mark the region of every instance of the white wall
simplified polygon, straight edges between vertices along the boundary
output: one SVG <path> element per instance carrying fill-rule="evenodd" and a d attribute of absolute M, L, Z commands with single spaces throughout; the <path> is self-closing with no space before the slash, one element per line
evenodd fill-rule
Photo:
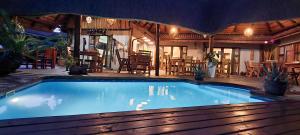
<path fill-rule="evenodd" d="M 241 49 L 240 52 L 240 72 L 244 72 L 246 71 L 245 62 L 246 61 L 250 61 L 250 55 L 251 49 Z M 259 49 L 254 49 L 254 58 L 253 62 L 259 62 L 260 58 L 260 53 Z"/>
<path fill-rule="evenodd" d="M 193 59 L 202 60 L 203 56 L 203 45 L 201 44 L 202 45 L 196 44 L 194 45 L 192 45 L 188 46 L 187 55 L 188 56 L 193 56 Z"/>

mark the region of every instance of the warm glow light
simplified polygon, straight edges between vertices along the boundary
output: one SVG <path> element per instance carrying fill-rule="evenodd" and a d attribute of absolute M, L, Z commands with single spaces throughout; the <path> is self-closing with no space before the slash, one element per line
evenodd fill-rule
<path fill-rule="evenodd" d="M 178 34 L 178 29 L 177 28 L 173 26 L 174 27 L 171 27 L 170 31 L 170 35 L 174 37 Z"/>
<path fill-rule="evenodd" d="M 254 33 L 253 29 L 249 27 L 250 28 L 245 29 L 244 31 L 244 35 L 247 37 L 251 37 Z"/>
<path fill-rule="evenodd" d="M 106 19 L 106 20 L 109 25 L 113 25 L 116 21 L 116 19 Z"/>
<path fill-rule="evenodd" d="M 268 41 L 264 41 L 265 44 L 268 44 Z"/>
<path fill-rule="evenodd" d="M 206 38 L 208 36 L 205 34 L 203 34 L 203 37 Z"/>
<path fill-rule="evenodd" d="M 89 16 L 86 17 L 86 22 L 89 23 L 93 22 L 92 21 L 92 18 Z"/>

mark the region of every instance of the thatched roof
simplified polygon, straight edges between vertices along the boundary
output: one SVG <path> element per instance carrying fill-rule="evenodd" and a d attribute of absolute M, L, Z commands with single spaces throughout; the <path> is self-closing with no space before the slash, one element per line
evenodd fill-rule
<path fill-rule="evenodd" d="M 0 7 L 15 15 L 37 15 L 53 13 L 77 14 L 116 18 L 137 19 L 152 21 L 162 23 L 178 25 L 199 31 L 209 33 L 213 33 L 226 27 L 237 23 L 250 22 L 265 21 L 287 19 L 296 18 L 300 17 L 300 0 L 0 0 Z"/>

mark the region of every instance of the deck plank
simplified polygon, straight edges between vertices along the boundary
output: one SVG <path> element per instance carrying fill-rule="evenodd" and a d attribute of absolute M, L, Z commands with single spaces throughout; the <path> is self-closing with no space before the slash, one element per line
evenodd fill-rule
<path fill-rule="evenodd" d="M 230 105 L 225 105 L 202 107 L 176 108 L 144 111 L 138 111 L 115 113 L 93 114 L 72 116 L 52 117 L 38 118 L 15 120 L 0 121 L 0 134 L 54 134 L 58 135 L 63 134 L 97 134 L 101 133 L 110 134 L 192 134 L 196 134 L 207 133 L 211 134 L 238 133 L 242 134 L 253 133 L 258 133 L 267 134 L 269 129 L 275 128 L 277 129 L 268 133 L 289 133 L 294 130 L 297 131 L 300 127 L 300 102 L 296 101 L 287 101 L 283 102 L 276 102 L 254 103 Z M 297 125 L 288 128 L 276 128 L 281 124 L 286 125 L 293 125 L 293 123 Z"/>
<path fill-rule="evenodd" d="M 142 117 L 146 115 L 146 116 L 150 116 L 154 114 L 158 114 L 160 115 L 164 113 L 177 113 L 189 111 L 195 111 L 207 113 L 217 112 L 232 111 L 238 110 L 241 109 L 248 109 L 252 108 L 254 109 L 261 106 L 268 106 L 274 104 L 282 104 L 282 102 L 269 102 L 267 103 L 263 102 L 261 103 L 254 103 L 248 104 L 250 103 L 240 104 L 223 105 L 211 106 L 206 106 L 195 107 L 179 108 L 161 109 L 151 110 L 141 111 L 119 112 L 113 113 L 91 114 L 78 115 L 66 116 L 61 116 L 47 117 L 23 119 L 9 120 L 4 120 L 0 121 L 0 128 L 2 127 L 11 126 L 26 125 L 49 123 L 53 123 L 69 121 L 76 121 L 92 119 L 107 118 L 125 117 L 132 116 L 140 116 Z M 299 102 L 291 101 L 287 101 L 283 103 L 286 104 L 290 104 L 297 103 Z"/>
<path fill-rule="evenodd" d="M 228 118 L 232 117 L 249 115 L 265 113 L 272 112 L 280 111 L 280 109 L 278 109 L 279 105 L 277 104 L 273 104 L 267 106 L 265 105 L 260 107 L 258 106 L 253 106 L 246 108 L 233 109 L 229 111 L 220 112 L 216 112 L 210 111 L 212 112 L 198 111 L 191 111 L 172 113 L 168 113 L 151 115 L 143 116 L 144 117 L 138 116 L 123 117 L 113 118 L 108 118 L 96 119 L 76 121 L 71 121 L 56 123 L 51 123 L 35 125 L 26 125 L 21 128 L 20 127 L 18 131 L 15 132 L 27 132 L 31 130 L 35 130 L 36 132 L 35 128 L 38 128 L 40 130 L 54 130 L 64 128 L 72 128 L 76 127 L 76 128 L 80 127 L 95 126 L 107 124 L 112 125 L 109 127 L 116 127 L 113 125 L 118 125 L 120 128 L 120 125 L 124 125 L 123 128 L 127 128 L 126 123 L 126 122 L 135 123 L 140 123 L 137 121 L 142 121 L 147 124 L 137 124 L 140 125 L 136 127 L 138 127 L 142 125 L 147 125 L 149 121 L 157 119 L 158 120 L 162 119 L 173 122 L 174 123 L 179 123 L 183 120 L 189 118 L 192 120 L 205 120 L 223 118 Z M 1 128 L 2 132 L 7 131 L 9 131 L 15 127 L 8 127 L 6 128 Z M 125 130 L 123 129 L 117 129 L 113 128 L 112 130 Z M 158 122 L 160 123 L 155 123 L 157 124 L 161 124 L 165 122 Z M 296 106 L 300 104 L 291 104 Z M 287 107 L 286 109 L 291 109 L 291 107 Z M 54 126 L 50 124 L 55 124 L 55 126 Z M 152 125 L 148 125 L 150 126 L 154 126 L 154 124 Z M 265 109 L 268 108 L 268 110 Z M 244 112 L 247 111 L 246 113 Z"/>

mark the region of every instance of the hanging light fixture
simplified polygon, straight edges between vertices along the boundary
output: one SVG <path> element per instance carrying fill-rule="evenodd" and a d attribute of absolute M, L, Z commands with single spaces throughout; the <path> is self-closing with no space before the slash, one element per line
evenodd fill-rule
<path fill-rule="evenodd" d="M 170 34 L 173 38 L 174 37 L 178 34 L 178 29 L 176 27 L 172 26 L 170 30 Z"/>
<path fill-rule="evenodd" d="M 60 33 L 61 31 L 61 26 L 60 25 L 56 27 L 53 29 L 54 34 L 55 33 Z"/>
<path fill-rule="evenodd" d="M 89 23 L 93 22 L 92 21 L 92 17 L 91 16 L 87 16 L 86 18 L 86 22 Z"/>
<path fill-rule="evenodd" d="M 251 37 L 254 33 L 254 30 L 250 27 L 248 29 L 247 27 L 244 31 L 244 35 L 247 37 Z"/>
<path fill-rule="evenodd" d="M 112 19 L 108 18 L 107 20 L 106 18 L 106 22 L 110 25 L 113 25 L 116 21 L 116 19 Z"/>

